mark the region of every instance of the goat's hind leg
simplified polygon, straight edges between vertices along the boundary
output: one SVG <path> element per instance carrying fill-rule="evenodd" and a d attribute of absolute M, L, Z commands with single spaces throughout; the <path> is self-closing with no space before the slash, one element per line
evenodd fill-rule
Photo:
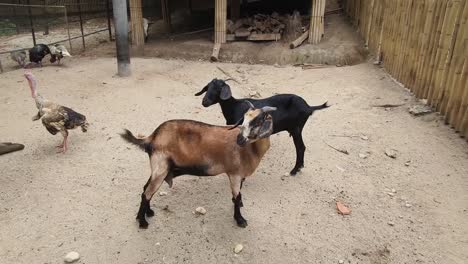
<path fill-rule="evenodd" d="M 290 175 L 294 176 L 295 175 L 304 167 L 304 158 L 305 150 L 306 148 L 302 138 L 302 127 L 299 131 L 299 129 L 291 133 L 294 143 L 296 150 L 296 162 L 295 167 L 291 170 Z"/>
<path fill-rule="evenodd" d="M 239 227 L 243 227 L 245 228 L 248 224 L 247 225 L 247 220 L 241 215 L 240 208 L 243 207 L 242 196 L 240 192 L 244 178 L 243 178 L 239 176 L 229 176 L 231 187 L 233 197 L 232 200 L 234 204 L 234 218 L 236 222 Z"/>
<path fill-rule="evenodd" d="M 150 201 L 153 196 L 159 188 L 167 175 L 168 171 L 168 166 L 167 159 L 161 155 L 153 155 L 150 159 L 151 166 L 152 172 L 151 176 L 144 188 L 144 191 L 141 196 L 141 201 L 139 210 L 137 216 L 139 223 L 140 228 L 148 228 L 148 223 L 146 220 L 145 215 L 151 216 L 152 213 L 154 216 L 154 211 L 150 209 Z"/>
<path fill-rule="evenodd" d="M 148 209 L 147 207 L 146 215 L 147 217 L 151 217 L 155 215 L 154 209 L 153 211 L 150 207 L 150 204 L 148 204 Z M 143 192 L 146 191 L 147 188 L 151 180 L 151 176 L 150 176 L 147 182 L 144 186 L 143 188 Z M 138 215 L 137 218 L 138 220 Z"/>

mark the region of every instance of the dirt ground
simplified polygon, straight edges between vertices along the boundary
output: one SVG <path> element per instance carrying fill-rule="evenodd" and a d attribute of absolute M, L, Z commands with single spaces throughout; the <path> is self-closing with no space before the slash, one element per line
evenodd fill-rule
<path fill-rule="evenodd" d="M 22 143 L 27 147 L 22 151 L 0 156 L 0 258 L 2 263 L 61 263 L 66 253 L 77 250 L 81 255 L 80 263 L 339 263 L 412 263 L 468 263 L 468 160 L 467 143 L 442 122 L 436 114 L 415 118 L 406 109 L 416 102 L 409 92 L 392 81 L 380 68 L 366 63 L 348 67 L 303 70 L 299 68 L 233 64 L 220 64 L 157 59 L 132 59 L 133 77 L 122 79 L 114 76 L 117 62 L 112 58 L 73 57 L 62 66 L 49 66 L 33 70 L 39 81 L 39 91 L 47 98 L 70 107 L 86 115 L 91 123 L 88 133 L 71 131 L 69 153 L 56 155 L 54 146 L 60 142 L 60 136 L 50 136 L 41 123 L 30 121 L 36 110 L 21 69 L 0 74 L 0 140 Z M 156 212 L 147 230 L 139 230 L 135 219 L 141 191 L 150 171 L 146 154 L 123 141 L 117 134 L 125 127 L 137 133 L 148 134 L 166 119 L 186 118 L 224 125 L 219 106 L 203 109 L 200 98 L 192 95 L 214 77 L 226 78 L 217 68 L 218 65 L 241 83 L 231 83 L 234 96 L 241 97 L 257 90 L 263 98 L 278 93 L 293 93 L 303 96 L 312 106 L 328 100 L 332 107 L 314 114 L 303 131 L 306 147 L 306 166 L 297 177 L 282 177 L 293 165 L 295 153 L 291 138 L 285 133 L 271 136 L 272 146 L 254 175 L 246 181 L 243 189 L 244 203 L 243 213 L 250 225 L 244 229 L 237 227 L 232 217 L 232 204 L 227 176 L 203 178 L 190 176 L 177 178 L 172 189 L 165 185 L 159 190 L 168 192 L 167 196 L 156 195 L 152 202 Z M 352 209 L 351 215 L 343 216 L 336 213 L 335 200 L 340 200 Z M 199 205 L 207 209 L 207 215 L 197 217 L 193 212 Z M 388 109 L 371 106 L 386 103 L 406 105 Z M 384 155 L 385 149 L 396 149 L 397 157 L 393 159 Z M 233 249 L 240 242 L 245 248 L 240 254 L 234 254 Z M 348 156 L 331 148 L 327 144 L 350 151 Z"/>

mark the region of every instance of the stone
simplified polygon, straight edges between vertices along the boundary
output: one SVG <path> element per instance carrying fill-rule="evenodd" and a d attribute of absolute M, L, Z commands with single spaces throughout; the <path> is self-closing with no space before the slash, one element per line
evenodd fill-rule
<path fill-rule="evenodd" d="M 243 249 L 243 245 L 241 244 L 237 244 L 234 249 L 234 253 L 239 254 Z"/>
<path fill-rule="evenodd" d="M 207 212 L 207 210 L 205 208 L 201 207 L 197 207 L 195 210 L 196 213 L 201 215 L 205 215 Z"/>
<path fill-rule="evenodd" d="M 79 253 L 73 251 L 71 252 L 70 252 L 65 256 L 64 261 L 67 263 L 72 263 L 80 259 L 80 257 Z"/>
<path fill-rule="evenodd" d="M 349 208 L 339 201 L 337 201 L 336 204 L 337 209 L 340 214 L 344 215 L 348 215 L 352 212 L 351 211 Z"/>
<path fill-rule="evenodd" d="M 162 191 L 160 193 L 159 191 L 159 196 L 165 196 L 169 193 Z"/>
<path fill-rule="evenodd" d="M 386 149 L 385 152 L 386 155 L 391 158 L 396 159 L 397 155 L 397 151 L 393 149 Z"/>
<path fill-rule="evenodd" d="M 415 116 L 419 116 L 428 114 L 432 112 L 432 108 L 426 105 L 415 105 L 409 108 L 409 113 L 410 113 Z"/>

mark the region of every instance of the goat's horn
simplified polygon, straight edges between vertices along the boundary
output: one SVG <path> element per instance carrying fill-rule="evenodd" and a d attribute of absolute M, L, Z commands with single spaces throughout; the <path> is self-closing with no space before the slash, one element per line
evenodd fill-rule
<path fill-rule="evenodd" d="M 255 106 L 249 101 L 247 100 L 243 101 L 246 102 L 249 106 L 251 109 L 255 109 Z"/>
<path fill-rule="evenodd" d="M 263 108 L 261 109 L 263 113 L 266 113 L 271 112 L 277 110 L 277 108 L 275 107 L 267 106 L 263 106 L 265 107 L 261 107 Z"/>
<path fill-rule="evenodd" d="M 195 94 L 195 96 L 199 96 L 206 92 L 208 88 L 207 87 L 206 85 L 201 91 Z"/>
<path fill-rule="evenodd" d="M 231 130 L 237 127 L 241 124 L 242 124 L 243 118 L 239 119 L 236 123 L 237 124 L 233 124 L 235 125 L 227 130 Z"/>

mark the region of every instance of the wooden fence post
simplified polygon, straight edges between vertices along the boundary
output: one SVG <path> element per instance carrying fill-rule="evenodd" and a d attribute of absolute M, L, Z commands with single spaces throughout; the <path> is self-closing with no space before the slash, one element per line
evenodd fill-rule
<path fill-rule="evenodd" d="M 324 17 L 326 0 L 313 0 L 312 5 L 312 11 L 310 23 L 309 34 L 309 43 L 314 44 L 318 44 L 320 41 L 324 33 Z"/>
<path fill-rule="evenodd" d="M 142 0 L 129 0 L 130 9 L 131 29 L 132 41 L 132 45 L 139 47 L 144 45 L 144 40 L 145 38 L 143 25 L 142 8 Z"/>

